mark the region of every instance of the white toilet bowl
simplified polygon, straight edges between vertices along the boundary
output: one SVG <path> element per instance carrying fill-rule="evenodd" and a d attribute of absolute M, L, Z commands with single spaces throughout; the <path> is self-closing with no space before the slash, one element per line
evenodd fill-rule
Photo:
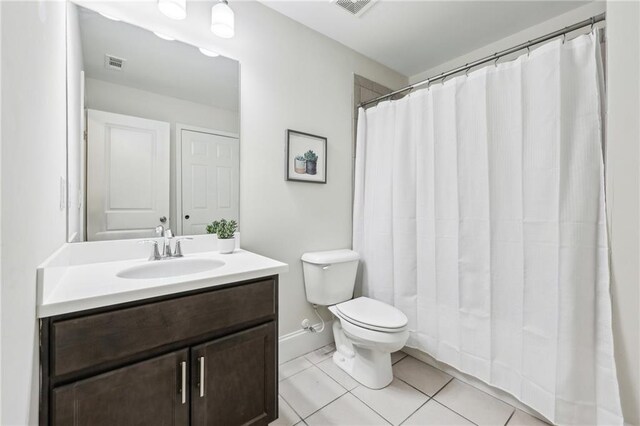
<path fill-rule="evenodd" d="M 304 253 L 301 258 L 303 264 L 305 291 L 308 302 L 314 305 L 326 306 L 337 317 L 333 324 L 333 330 L 337 350 L 333 358 L 336 364 L 364 386 L 374 389 L 379 389 L 388 385 L 393 379 L 390 354 L 404 346 L 409 336 L 407 328 L 408 320 L 405 314 L 398 309 L 385 303 L 364 296 L 352 300 L 359 261 L 359 254 L 348 249 Z"/>
<path fill-rule="evenodd" d="M 374 389 L 383 388 L 393 381 L 392 367 L 390 354 L 402 348 L 405 344 L 409 336 L 406 316 L 398 309 L 382 302 L 363 297 L 328 307 L 330 311 L 336 316 L 333 326 L 334 336 L 337 350 L 333 357 L 334 362 L 341 368 L 364 386 Z"/>

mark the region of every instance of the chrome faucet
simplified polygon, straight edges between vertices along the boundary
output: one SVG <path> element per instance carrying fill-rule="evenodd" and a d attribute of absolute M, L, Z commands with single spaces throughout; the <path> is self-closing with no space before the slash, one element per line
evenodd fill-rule
<path fill-rule="evenodd" d="M 162 258 L 159 251 L 158 242 L 154 240 L 143 240 L 139 242 L 141 244 L 148 243 L 152 244 L 152 252 L 148 260 L 161 260 Z"/>
<path fill-rule="evenodd" d="M 156 236 L 163 238 L 163 246 L 161 251 L 157 240 L 143 240 L 139 243 L 152 243 L 152 252 L 148 260 L 159 260 L 183 257 L 181 242 L 183 240 L 191 240 L 194 238 L 188 237 L 183 237 L 175 238 L 175 247 L 172 253 L 171 242 L 174 238 L 170 229 L 165 229 L 161 224 L 156 229 Z"/>
<path fill-rule="evenodd" d="M 172 257 L 171 250 L 171 241 L 173 238 L 172 231 L 164 226 L 165 225 L 159 224 L 155 229 L 156 237 L 163 238 L 163 244 L 161 252 L 163 258 Z"/>

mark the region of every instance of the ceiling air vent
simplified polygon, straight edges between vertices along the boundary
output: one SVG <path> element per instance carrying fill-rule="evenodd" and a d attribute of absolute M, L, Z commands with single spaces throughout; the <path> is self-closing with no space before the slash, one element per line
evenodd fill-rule
<path fill-rule="evenodd" d="M 375 0 L 334 0 L 337 6 L 355 16 L 358 17 L 362 16 L 373 4 Z"/>
<path fill-rule="evenodd" d="M 123 68 L 126 60 L 121 58 L 116 57 L 108 54 L 106 54 L 105 57 L 105 68 L 113 70 L 121 71 Z"/>

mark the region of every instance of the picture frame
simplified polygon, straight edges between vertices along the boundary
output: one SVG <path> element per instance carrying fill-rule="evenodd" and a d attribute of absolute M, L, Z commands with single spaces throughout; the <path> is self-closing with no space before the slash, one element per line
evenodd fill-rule
<path fill-rule="evenodd" d="M 294 130 L 287 128 L 286 135 L 286 158 L 285 165 L 286 181 L 292 181 L 327 184 L 327 138 L 320 136 Z"/>

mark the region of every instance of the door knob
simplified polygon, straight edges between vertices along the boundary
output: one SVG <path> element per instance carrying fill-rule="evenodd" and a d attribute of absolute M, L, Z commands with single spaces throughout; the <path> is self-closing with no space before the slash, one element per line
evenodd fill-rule
<path fill-rule="evenodd" d="M 186 215 L 183 217 L 187 220 L 190 219 L 190 215 Z"/>
<path fill-rule="evenodd" d="M 159 218 L 159 221 L 162 223 L 166 223 L 167 219 L 166 216 L 163 216 Z"/>

